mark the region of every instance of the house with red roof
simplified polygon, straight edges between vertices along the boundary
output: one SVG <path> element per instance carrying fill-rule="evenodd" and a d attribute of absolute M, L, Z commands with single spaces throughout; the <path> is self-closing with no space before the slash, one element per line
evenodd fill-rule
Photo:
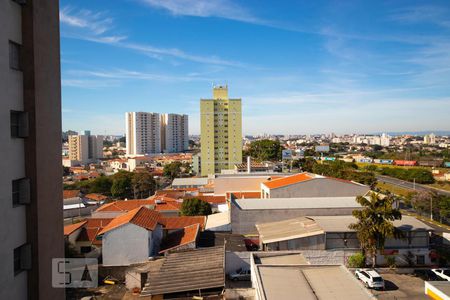
<path fill-rule="evenodd" d="M 173 252 L 190 249 L 195 249 L 200 230 L 200 224 L 193 224 L 173 232 L 164 237 L 161 244 L 161 249 L 158 254 L 162 254 L 166 255 Z"/>
<path fill-rule="evenodd" d="M 324 176 L 310 173 L 304 172 L 285 177 L 267 180 L 261 183 L 261 198 L 290 198 L 313 197 L 341 197 L 364 196 L 370 189 L 370 187 L 356 182 Z"/>
<path fill-rule="evenodd" d="M 102 241 L 103 266 L 125 266 L 137 263 L 148 261 L 149 257 L 158 255 L 160 245 L 163 235 L 163 223 L 160 212 L 141 206 L 130 211 L 115 218 L 98 233 Z"/>

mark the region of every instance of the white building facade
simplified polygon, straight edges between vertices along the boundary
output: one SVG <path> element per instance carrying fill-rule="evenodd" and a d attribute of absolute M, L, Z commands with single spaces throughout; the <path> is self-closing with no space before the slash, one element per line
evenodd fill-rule
<path fill-rule="evenodd" d="M 163 114 L 147 112 L 126 112 L 126 147 L 128 156 L 164 153 L 177 153 L 187 151 L 189 144 L 188 133 L 188 116 L 177 114 Z"/>
<path fill-rule="evenodd" d="M 172 114 L 161 114 L 161 140 L 163 152 L 170 153 L 177 153 L 187 151 L 189 146 L 188 129 L 188 115 Z"/>
<path fill-rule="evenodd" d="M 99 159 L 103 158 L 103 136 L 87 135 L 68 135 L 69 153 L 69 160 L 72 162 L 76 162 L 81 164 L 85 164 L 98 161 Z"/>

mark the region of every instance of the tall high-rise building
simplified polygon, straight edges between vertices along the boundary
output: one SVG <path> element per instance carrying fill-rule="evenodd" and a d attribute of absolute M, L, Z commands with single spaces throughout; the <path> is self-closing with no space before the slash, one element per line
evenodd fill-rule
<path fill-rule="evenodd" d="M 76 162 L 81 164 L 85 164 L 98 161 L 101 158 L 103 158 L 103 136 L 97 135 L 90 135 L 90 131 L 85 131 L 86 135 L 72 135 L 68 136 L 69 152 L 69 159 Z"/>
<path fill-rule="evenodd" d="M 220 173 L 222 169 L 233 169 L 234 165 L 242 162 L 242 120 L 241 99 L 230 99 L 228 96 L 228 86 L 215 86 L 213 89 L 213 99 L 200 99 L 201 123 L 201 175 L 206 176 L 209 174 Z"/>
<path fill-rule="evenodd" d="M 59 0 L 39 0 L 13 1 L 0 1 L 0 112 L 0 138 L 2 158 L 0 162 L 0 237 L 2 245 L 0 247 L 0 299 L 64 299 L 64 289 L 52 287 L 52 258 L 64 258 L 62 190 L 61 151 L 61 90 L 60 83 Z"/>
<path fill-rule="evenodd" d="M 189 146 L 188 127 L 188 115 L 172 114 L 161 114 L 161 148 L 163 152 L 170 153 L 182 152 L 187 151 Z"/>
<path fill-rule="evenodd" d="M 436 136 L 432 133 L 428 135 L 425 135 L 424 138 L 424 144 L 435 144 L 436 142 Z"/>
<path fill-rule="evenodd" d="M 128 112 L 125 114 L 126 120 L 126 145 L 127 155 L 131 156 L 134 155 L 143 155 L 148 154 L 161 153 L 161 119 L 159 113 L 141 112 Z"/>

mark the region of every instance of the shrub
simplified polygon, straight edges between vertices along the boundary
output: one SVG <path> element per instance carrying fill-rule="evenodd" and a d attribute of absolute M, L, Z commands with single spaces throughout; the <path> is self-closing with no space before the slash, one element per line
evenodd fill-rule
<path fill-rule="evenodd" d="M 396 268 L 396 260 L 395 256 L 385 256 L 386 263 L 388 267 L 392 269 Z"/>
<path fill-rule="evenodd" d="M 348 258 L 348 262 L 347 263 L 348 267 L 353 268 L 360 268 L 365 267 L 365 256 L 360 252 L 358 252 Z"/>

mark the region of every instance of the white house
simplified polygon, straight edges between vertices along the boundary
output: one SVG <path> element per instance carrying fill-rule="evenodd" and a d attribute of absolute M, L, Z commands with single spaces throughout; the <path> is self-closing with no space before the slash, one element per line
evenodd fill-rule
<path fill-rule="evenodd" d="M 103 228 L 99 234 L 102 238 L 103 265 L 108 266 L 124 266 L 147 261 L 149 257 L 157 255 L 163 234 L 161 217 L 160 213 L 142 206 L 117 217 L 111 221 L 108 225 Z"/>

